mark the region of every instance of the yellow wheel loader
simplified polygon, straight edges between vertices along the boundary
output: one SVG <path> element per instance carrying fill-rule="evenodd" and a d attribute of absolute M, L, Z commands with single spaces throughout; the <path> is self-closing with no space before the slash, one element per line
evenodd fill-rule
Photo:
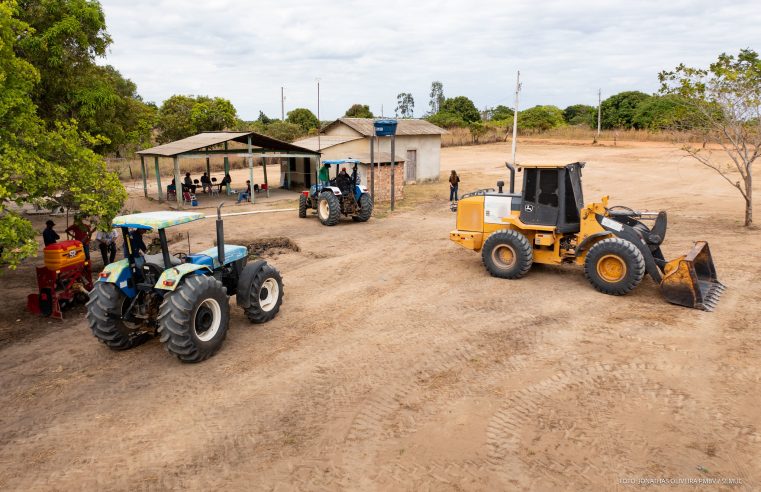
<path fill-rule="evenodd" d="M 550 264 L 576 263 L 583 266 L 586 278 L 598 291 L 612 295 L 623 295 L 634 289 L 647 273 L 659 285 L 664 296 L 670 303 L 712 311 L 725 287 L 718 280 L 708 244 L 699 240 L 687 254 L 666 262 L 660 248 L 666 234 L 667 218 L 666 211 L 652 212 L 636 211 L 624 206 L 608 206 L 609 196 L 604 196 L 600 202 L 584 205 L 581 180 L 583 161 L 566 165 L 520 165 L 518 171 L 523 171 L 523 187 L 521 195 L 514 192 L 516 168 L 507 163 L 510 174 L 509 192 L 503 192 L 504 182 L 497 181 L 497 189 L 485 189 L 466 194 L 451 207 L 457 214 L 456 230 L 450 232 L 450 239 L 468 249 L 481 252 L 483 263 L 492 276 L 515 280 L 526 275 L 533 263 Z"/>

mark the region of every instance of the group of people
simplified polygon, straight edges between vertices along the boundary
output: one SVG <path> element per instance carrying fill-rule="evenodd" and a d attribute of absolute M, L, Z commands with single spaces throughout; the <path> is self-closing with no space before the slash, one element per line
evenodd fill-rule
<path fill-rule="evenodd" d="M 182 183 L 182 191 L 195 194 L 200 186 L 202 193 L 211 193 L 214 186 L 218 186 L 218 191 L 221 192 L 222 188 L 231 182 L 231 178 L 228 172 L 219 183 L 214 184 L 208 174 L 204 172 L 200 179 L 200 185 L 198 180 L 193 179 L 190 172 L 187 172 Z M 176 180 L 173 178 L 170 185 L 166 188 L 169 193 L 176 192 Z"/>
<path fill-rule="evenodd" d="M 102 256 L 104 266 L 114 262 L 116 258 L 118 234 L 117 230 L 112 229 L 108 230 L 98 230 L 95 235 L 95 240 Z M 94 228 L 86 222 L 84 217 L 80 216 L 76 216 L 74 222 L 68 227 L 64 231 L 69 237 L 82 243 L 85 256 L 88 261 L 90 260 L 90 245 Z M 54 228 L 56 224 L 51 220 L 46 221 L 46 227 L 42 234 L 44 245 L 47 246 L 57 243 L 61 238 Z M 142 237 L 144 231 L 139 229 L 130 234 L 130 241 L 133 251 L 146 253 L 147 249 Z M 124 256 L 127 256 L 126 244 L 124 250 Z"/>

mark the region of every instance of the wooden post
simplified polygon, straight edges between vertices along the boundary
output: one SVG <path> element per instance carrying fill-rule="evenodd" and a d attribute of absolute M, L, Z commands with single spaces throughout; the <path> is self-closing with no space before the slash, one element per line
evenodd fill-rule
<path fill-rule="evenodd" d="M 374 185 L 374 177 L 375 171 L 374 173 L 375 161 L 374 155 L 375 141 L 376 136 L 370 136 L 370 158 L 371 162 L 370 164 L 371 168 L 370 169 L 370 194 L 373 199 L 375 198 L 374 195 L 375 188 Z"/>
<path fill-rule="evenodd" d="M 147 178 L 146 173 L 146 169 L 143 155 L 140 156 L 141 164 L 141 173 L 143 184 L 144 192 L 144 196 L 148 199 Z"/>
<path fill-rule="evenodd" d="M 208 147 L 205 149 L 207 150 L 206 159 L 206 170 L 207 176 L 209 180 L 211 179 L 210 164 L 210 159 L 208 153 Z"/>
<path fill-rule="evenodd" d="M 252 148 L 251 137 L 250 134 L 247 138 L 248 158 L 249 173 L 249 177 L 251 188 L 249 199 L 252 204 L 256 203 L 255 202 L 254 194 L 254 176 L 253 163 Z"/>
<path fill-rule="evenodd" d="M 229 159 L 227 154 L 225 154 L 224 159 L 224 172 L 226 177 L 229 174 L 230 170 L 229 163 Z M 230 196 L 230 183 L 226 183 L 226 195 Z M 224 150 L 227 151 L 228 149 L 228 141 L 224 142 Z"/>
<path fill-rule="evenodd" d="M 264 181 L 267 189 L 266 190 L 267 197 L 269 198 L 270 196 L 268 181 L 267 174 L 266 157 L 262 157 L 262 164 L 264 175 Z"/>
<path fill-rule="evenodd" d="M 163 191 L 160 178 L 159 160 L 159 156 L 154 156 L 155 162 L 155 168 L 156 178 L 158 189 L 158 198 L 160 203 L 163 202 Z"/>
<path fill-rule="evenodd" d="M 175 189 L 175 193 L 179 209 L 183 208 L 182 203 L 183 190 L 182 185 L 180 178 L 179 158 L 176 156 L 173 158 L 174 162 L 174 167 Z"/>
<path fill-rule="evenodd" d="M 394 172 L 396 163 L 395 160 L 395 135 L 391 135 L 391 168 L 390 181 L 391 185 L 390 194 L 390 207 L 391 211 L 394 211 L 395 197 L 395 179 Z"/>

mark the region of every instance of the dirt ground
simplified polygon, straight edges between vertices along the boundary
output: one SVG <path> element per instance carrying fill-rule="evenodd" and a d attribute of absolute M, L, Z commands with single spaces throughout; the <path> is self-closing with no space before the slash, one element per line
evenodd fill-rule
<path fill-rule="evenodd" d="M 447 182 L 407 187 L 407 199 L 394 214 L 382 213 L 364 225 L 346 221 L 331 229 L 291 212 L 229 217 L 225 223 L 229 243 L 247 244 L 261 237 L 288 237 L 300 251 L 283 247 L 266 250 L 263 255 L 283 273 L 286 295 L 280 315 L 267 325 L 250 325 L 235 306 L 227 339 L 219 354 L 204 363 L 185 366 L 169 356 L 156 339 L 128 352 L 111 352 L 92 337 L 79 308 L 68 312 L 63 324 L 25 314 L 25 296 L 34 290 L 33 262 L 2 277 L 3 301 L 0 316 L 0 490 L 158 490 L 162 489 L 331 490 L 629 490 L 643 487 L 625 481 L 645 479 L 739 479 L 742 485 L 710 485 L 706 490 L 758 490 L 761 486 L 761 276 L 760 231 L 741 228 L 742 199 L 725 181 L 665 144 L 621 144 L 615 147 L 537 142 L 521 144 L 518 158 L 524 162 L 588 162 L 583 175 L 587 202 L 609 193 L 614 204 L 669 211 L 669 229 L 664 247 L 667 258 L 685 253 L 696 239 L 708 240 L 726 293 L 713 314 L 666 304 L 649 277 L 627 297 L 611 297 L 594 291 L 578 267 L 534 267 L 526 278 L 512 282 L 489 277 L 478 255 L 448 241 L 455 217 L 448 209 Z M 442 177 L 454 168 L 462 175 L 461 192 L 503 180 L 509 145 L 445 148 L 442 153 Z M 195 247 L 212 245 L 212 223 L 203 221 L 188 227 Z"/>

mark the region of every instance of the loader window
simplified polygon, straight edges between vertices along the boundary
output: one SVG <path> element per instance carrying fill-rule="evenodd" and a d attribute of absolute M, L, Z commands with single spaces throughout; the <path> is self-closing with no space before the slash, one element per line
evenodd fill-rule
<path fill-rule="evenodd" d="M 524 193 L 524 200 L 527 202 L 535 202 L 538 169 L 526 169 L 526 177 Z"/>
<path fill-rule="evenodd" d="M 538 199 L 538 203 L 542 205 L 547 205 L 553 207 L 558 207 L 558 174 L 557 170 L 554 169 L 550 170 L 541 170 L 539 186 L 540 190 Z"/>
<path fill-rule="evenodd" d="M 569 172 L 565 173 L 565 223 L 577 223 L 580 221 L 579 210 L 575 198 L 571 180 L 571 176 Z"/>

